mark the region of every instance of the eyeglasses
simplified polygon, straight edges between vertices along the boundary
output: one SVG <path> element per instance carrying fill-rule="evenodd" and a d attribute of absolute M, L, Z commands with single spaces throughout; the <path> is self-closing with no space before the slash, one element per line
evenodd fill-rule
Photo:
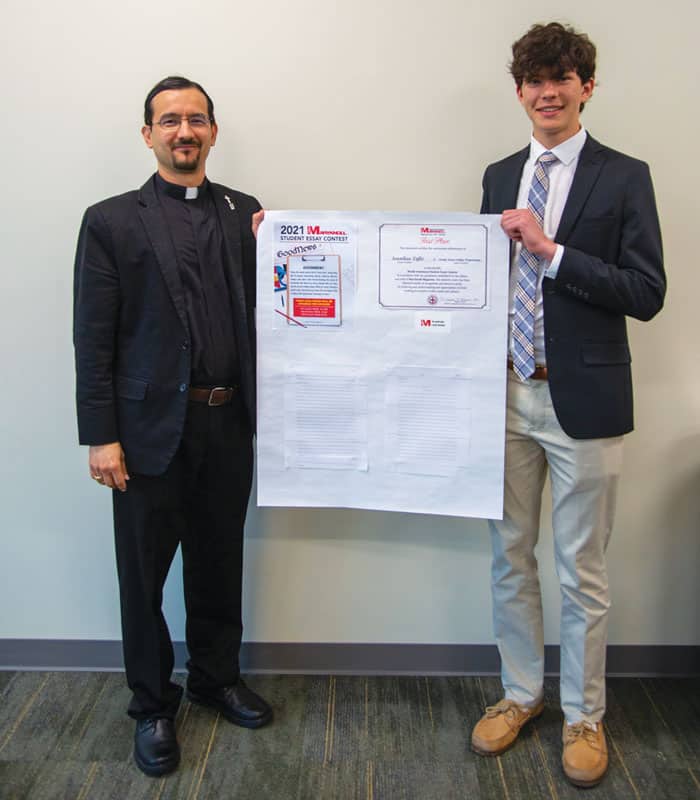
<path fill-rule="evenodd" d="M 190 128 L 197 130 L 202 130 L 209 127 L 212 121 L 209 117 L 203 114 L 196 114 L 189 116 L 182 116 L 174 114 L 165 114 L 159 121 L 150 123 L 153 125 L 158 125 L 165 131 L 172 132 L 179 129 L 183 121 L 187 121 Z"/>

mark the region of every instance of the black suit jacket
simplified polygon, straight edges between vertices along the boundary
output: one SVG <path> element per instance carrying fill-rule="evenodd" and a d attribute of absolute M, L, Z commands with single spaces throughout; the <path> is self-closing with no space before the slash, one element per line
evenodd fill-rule
<path fill-rule="evenodd" d="M 583 439 L 618 436 L 633 430 L 631 362 L 625 318 L 626 314 L 641 320 L 651 319 L 662 307 L 666 288 L 661 238 L 653 188 L 647 164 L 606 147 L 588 136 L 580 155 L 575 175 L 555 238 L 565 249 L 556 279 L 543 279 L 543 304 L 546 358 L 553 406 L 561 426 L 570 437 Z M 487 167 L 483 181 L 482 213 L 499 213 L 516 205 L 522 171 L 529 154 L 529 147 Z"/>
<path fill-rule="evenodd" d="M 113 197 L 88 208 L 82 222 L 76 254 L 74 288 L 74 341 L 76 358 L 79 443 L 93 445 L 121 441 L 128 468 L 138 473 L 156 475 L 164 472 L 180 444 L 186 412 L 191 366 L 191 346 L 182 285 L 172 242 L 152 177 L 140 190 Z M 243 398 L 253 427 L 255 423 L 255 350 L 254 327 L 255 282 L 255 242 L 251 229 L 251 215 L 261 207 L 255 198 L 212 182 L 211 190 L 224 234 L 225 260 L 239 352 Z"/>

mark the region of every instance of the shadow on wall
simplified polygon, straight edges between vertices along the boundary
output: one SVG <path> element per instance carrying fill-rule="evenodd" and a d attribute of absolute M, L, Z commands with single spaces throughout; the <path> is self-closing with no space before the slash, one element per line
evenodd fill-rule
<path fill-rule="evenodd" d="M 687 631 L 695 631 L 695 645 L 700 643 L 700 573 L 700 434 L 675 444 L 668 457 L 661 459 L 661 463 L 675 464 L 684 470 L 674 483 L 670 492 L 662 496 L 657 523 L 659 535 L 663 540 L 662 556 L 658 567 L 665 595 L 673 599 L 684 585 L 689 587 L 691 594 L 681 593 L 681 597 L 692 597 L 692 587 L 695 587 L 694 602 L 685 602 L 676 608 L 676 602 L 671 602 L 675 610 L 673 617 L 682 621 L 681 628 Z M 665 617 L 656 621 L 661 626 L 675 628 L 674 621 Z"/>
<path fill-rule="evenodd" d="M 626 620 L 626 629 L 617 631 L 627 643 L 653 641 L 659 644 L 700 644 L 700 582 L 700 434 L 656 443 L 653 459 L 633 459 L 634 446 L 625 453 L 624 485 L 609 553 L 615 619 Z M 649 486 L 650 482 L 658 489 L 653 493 L 638 491 L 638 486 Z"/>
<path fill-rule="evenodd" d="M 490 543 L 486 520 L 466 519 L 452 517 L 350 509 L 260 508 L 250 507 L 246 535 L 248 539 L 299 539 L 324 541 L 347 540 L 424 547 L 429 543 L 432 547 L 476 554 L 490 554 Z"/>

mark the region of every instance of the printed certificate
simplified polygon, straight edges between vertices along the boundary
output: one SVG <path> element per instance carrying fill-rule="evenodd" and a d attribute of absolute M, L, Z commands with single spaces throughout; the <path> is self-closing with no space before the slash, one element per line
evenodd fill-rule
<path fill-rule="evenodd" d="M 382 224 L 379 233 L 379 303 L 385 308 L 482 308 L 486 305 L 487 250 L 488 228 L 482 224 L 390 224 Z"/>

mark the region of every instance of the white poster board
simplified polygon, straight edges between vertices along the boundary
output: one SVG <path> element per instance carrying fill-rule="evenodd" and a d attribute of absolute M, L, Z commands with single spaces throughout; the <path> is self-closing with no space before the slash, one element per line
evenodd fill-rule
<path fill-rule="evenodd" d="M 502 517 L 506 371 L 509 244 L 496 215 L 368 212 L 268 211 L 258 234 L 257 330 L 258 334 L 258 416 L 257 439 L 258 504 L 262 506 L 342 507 L 490 518 Z"/>

